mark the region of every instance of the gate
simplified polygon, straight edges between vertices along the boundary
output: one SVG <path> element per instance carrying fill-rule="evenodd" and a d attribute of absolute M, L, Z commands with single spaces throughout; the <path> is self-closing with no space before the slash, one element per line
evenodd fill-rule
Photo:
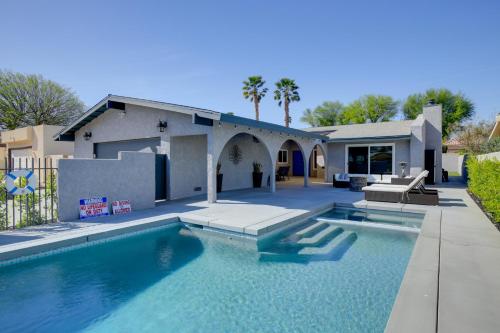
<path fill-rule="evenodd" d="M 13 229 L 29 226 L 57 222 L 57 195 L 56 191 L 57 181 L 57 169 L 53 164 L 52 158 L 19 158 L 5 158 L 3 166 L 0 169 L 0 177 L 2 181 L 0 185 L 0 230 Z M 27 194 L 19 195 L 13 195 L 7 190 L 6 179 L 9 173 L 19 170 L 30 170 L 36 177 L 36 179 L 34 191 Z M 25 186 L 26 179 L 20 177 L 12 181 L 19 186 Z"/>

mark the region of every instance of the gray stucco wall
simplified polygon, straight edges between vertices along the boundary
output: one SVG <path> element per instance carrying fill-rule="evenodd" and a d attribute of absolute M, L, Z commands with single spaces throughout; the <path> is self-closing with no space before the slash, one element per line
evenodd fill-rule
<path fill-rule="evenodd" d="M 181 136 L 171 137 L 170 146 L 170 186 L 171 188 L 170 199 L 177 199 L 207 193 L 207 135 L 197 135 L 195 136 Z M 194 191 L 197 187 L 201 187 L 201 191 Z"/>
<path fill-rule="evenodd" d="M 378 143 L 376 141 L 368 142 L 360 142 L 338 143 L 328 143 L 328 176 L 329 174 L 328 181 L 332 181 L 334 174 L 347 172 L 345 170 L 345 153 L 346 145 L 353 144 L 394 144 L 394 154 L 395 170 L 393 170 L 393 174 L 401 175 L 401 170 L 399 162 L 402 161 L 410 162 L 410 140 L 399 140 L 397 141 L 386 141 Z M 407 167 L 406 174 L 409 174 L 409 167 Z"/>
<path fill-rule="evenodd" d="M 122 152 L 118 159 L 65 159 L 59 160 L 58 171 L 58 184 L 57 189 L 59 201 L 58 208 L 59 220 L 64 221 L 75 220 L 79 218 L 79 199 L 88 198 L 98 196 L 104 196 L 108 198 L 109 203 L 116 200 L 130 200 L 133 210 L 152 208 L 155 204 L 155 158 L 153 153 L 127 152 Z"/>
<path fill-rule="evenodd" d="M 263 175 L 262 182 L 262 187 L 266 187 L 268 178 L 272 172 L 270 154 L 265 146 L 260 142 L 255 142 L 250 134 L 240 134 L 229 140 L 222 152 L 219 159 L 221 162 L 221 172 L 223 175 L 223 184 L 222 189 L 223 191 L 230 190 L 250 188 L 253 186 L 252 180 L 253 164 L 254 161 L 261 163 Z M 237 165 L 230 160 L 230 150 L 235 144 L 241 149 L 242 159 Z"/>

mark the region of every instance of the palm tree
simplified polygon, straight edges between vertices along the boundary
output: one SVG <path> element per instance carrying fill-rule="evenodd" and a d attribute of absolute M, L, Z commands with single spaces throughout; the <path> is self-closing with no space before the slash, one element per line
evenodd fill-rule
<path fill-rule="evenodd" d="M 267 88 L 262 88 L 265 83 L 261 76 L 250 76 L 247 81 L 243 81 L 244 86 L 243 87 L 243 95 L 245 99 L 249 99 L 254 103 L 255 109 L 255 116 L 257 121 L 259 121 L 259 104 L 262 98 L 264 97 L 268 90 Z"/>
<path fill-rule="evenodd" d="M 285 126 L 289 127 L 291 120 L 289 113 L 289 105 L 291 102 L 300 101 L 300 97 L 298 91 L 299 87 L 296 84 L 294 80 L 286 78 L 282 78 L 280 81 L 276 82 L 276 89 L 274 92 L 274 99 L 278 101 L 278 105 L 281 107 L 282 103 L 284 105 L 285 117 Z"/>

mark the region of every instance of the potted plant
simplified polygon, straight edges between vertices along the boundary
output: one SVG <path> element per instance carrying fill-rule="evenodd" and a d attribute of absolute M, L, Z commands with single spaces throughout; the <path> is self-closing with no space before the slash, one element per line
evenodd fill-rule
<path fill-rule="evenodd" d="M 220 171 L 221 171 L 221 163 L 222 162 L 218 161 L 216 169 L 217 181 L 216 188 L 217 186 L 217 193 L 221 192 L 222 191 L 222 187 L 223 175 Z"/>
<path fill-rule="evenodd" d="M 261 164 L 258 162 L 253 162 L 253 187 L 256 188 L 260 188 L 261 186 L 263 174 L 262 171 L 262 164 Z"/>

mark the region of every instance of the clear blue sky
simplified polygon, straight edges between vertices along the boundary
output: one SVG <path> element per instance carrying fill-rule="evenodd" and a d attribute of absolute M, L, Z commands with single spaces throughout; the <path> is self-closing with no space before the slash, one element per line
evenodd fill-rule
<path fill-rule="evenodd" d="M 253 118 L 253 105 L 241 96 L 242 80 L 251 75 L 263 75 L 271 91 L 275 81 L 282 77 L 294 78 L 300 87 L 301 102 L 292 104 L 293 127 L 305 127 L 298 121 L 303 110 L 317 105 L 326 100 L 339 100 L 345 104 L 367 93 L 386 94 L 402 100 L 410 93 L 419 92 L 431 87 L 443 87 L 462 92 L 474 101 L 478 119 L 492 119 L 500 110 L 500 1 L 380 1 L 236 1 L 36 1 L 12 0 L 2 2 L 0 14 L 0 68 L 27 73 L 38 73 L 73 89 L 87 105 L 91 106 L 108 93 L 152 99 L 207 108 Z M 283 114 L 269 93 L 262 104 L 262 120 L 283 123 Z"/>

